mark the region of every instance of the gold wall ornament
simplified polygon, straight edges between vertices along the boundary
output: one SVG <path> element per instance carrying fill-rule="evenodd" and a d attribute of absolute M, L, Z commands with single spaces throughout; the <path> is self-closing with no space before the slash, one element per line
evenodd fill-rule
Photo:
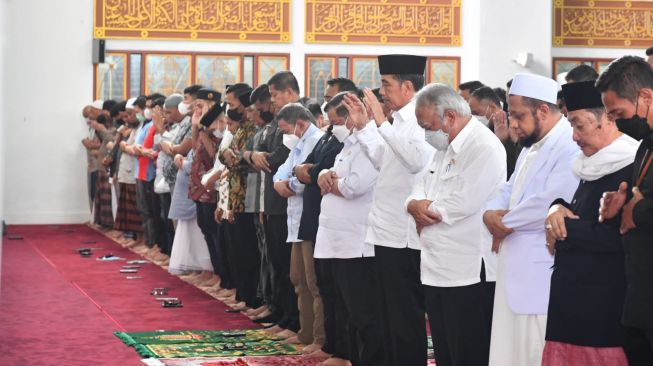
<path fill-rule="evenodd" d="M 290 42 L 290 0 L 94 0 L 94 38 L 125 39 L 191 40 L 284 43 Z"/>
<path fill-rule="evenodd" d="M 457 46 L 461 46 L 461 0 L 389 0 L 385 1 L 371 0 L 348 1 L 344 0 L 305 0 L 306 14 L 305 42 L 310 43 L 338 43 L 371 44 L 399 44 Z"/>
<path fill-rule="evenodd" d="M 653 40 L 653 0 L 632 1 L 614 0 L 556 0 L 553 4 L 553 45 L 557 47 L 563 46 L 576 47 L 607 47 L 630 48 L 648 48 Z"/>

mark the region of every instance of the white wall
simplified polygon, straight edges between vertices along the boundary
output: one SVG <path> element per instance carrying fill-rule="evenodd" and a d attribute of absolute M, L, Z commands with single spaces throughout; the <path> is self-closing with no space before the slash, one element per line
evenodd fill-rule
<path fill-rule="evenodd" d="M 86 157 L 80 142 L 87 131 L 80 116 L 82 106 L 89 103 L 92 97 L 91 39 L 92 35 L 92 1 L 66 0 L 51 1 L 25 0 L 6 0 L 6 28 L 3 33 L 8 35 L 6 42 L 4 86 L 6 95 L 4 130 L 6 137 L 3 146 L 6 152 L 4 206 L 6 221 L 11 224 L 24 223 L 58 223 L 81 222 L 88 220 L 88 204 L 85 180 L 86 172 Z"/>
<path fill-rule="evenodd" d="M 493 87 L 506 87 L 506 82 L 519 72 L 530 72 L 549 77 L 551 73 L 552 15 L 552 0 L 525 1 L 505 0 L 481 1 L 481 11 L 480 56 L 479 79 L 484 83 Z M 512 61 L 519 52 L 530 52 L 534 55 L 531 66 L 527 68 L 522 67 Z"/>
<path fill-rule="evenodd" d="M 5 92 L 4 90 L 7 84 L 4 79 L 4 65 L 6 31 L 5 2 L 0 0 L 0 224 L 4 218 L 4 188 L 5 172 L 4 165 L 5 147 L 6 145 L 4 131 L 5 119 L 4 100 Z M 0 245 L 0 264 L 1 262 L 1 243 Z"/>

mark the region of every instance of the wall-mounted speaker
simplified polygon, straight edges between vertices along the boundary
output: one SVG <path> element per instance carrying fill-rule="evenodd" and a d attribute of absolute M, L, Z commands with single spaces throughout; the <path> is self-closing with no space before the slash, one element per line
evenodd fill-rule
<path fill-rule="evenodd" d="M 92 63 L 95 64 L 104 63 L 105 61 L 105 40 L 103 39 L 93 39 L 92 52 Z"/>

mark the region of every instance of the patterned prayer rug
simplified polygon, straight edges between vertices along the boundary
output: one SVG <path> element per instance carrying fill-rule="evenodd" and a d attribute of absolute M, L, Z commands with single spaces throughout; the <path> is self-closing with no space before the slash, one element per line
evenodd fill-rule
<path fill-rule="evenodd" d="M 301 356 L 263 356 L 261 357 L 218 358 L 197 358 L 175 359 L 159 359 L 159 363 L 152 364 L 148 362 L 148 364 L 159 366 L 316 366 L 326 359 L 319 358 L 309 358 Z"/>
<path fill-rule="evenodd" d="M 115 332 L 114 334 L 127 345 L 132 347 L 143 357 L 170 358 L 215 357 L 254 356 L 291 355 L 300 354 L 295 346 L 280 343 L 279 338 L 259 330 L 231 330 L 229 331 L 171 331 L 149 332 Z"/>

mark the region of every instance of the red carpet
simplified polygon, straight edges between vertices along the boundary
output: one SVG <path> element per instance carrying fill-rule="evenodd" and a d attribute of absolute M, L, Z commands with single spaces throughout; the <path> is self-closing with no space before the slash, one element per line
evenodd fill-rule
<path fill-rule="evenodd" d="M 9 226 L 8 235 L 20 235 L 24 240 L 10 240 L 3 236 L 1 283 L 0 288 L 0 365 L 140 365 L 139 357 L 133 349 L 125 347 L 112 331 L 185 330 L 214 330 L 242 328 L 254 328 L 255 324 L 242 315 L 224 313 L 225 305 L 153 264 L 144 264 L 137 274 L 118 273 L 125 261 L 101 262 L 94 258 L 110 253 L 131 260 L 140 257 L 86 226 Z M 181 298 L 184 308 L 163 308 L 149 293 L 153 287 L 168 287 L 170 296 Z M 90 258 L 82 258 L 74 250 L 81 247 L 104 248 L 95 251 Z M 142 276 L 144 279 L 126 280 L 128 275 Z"/>

